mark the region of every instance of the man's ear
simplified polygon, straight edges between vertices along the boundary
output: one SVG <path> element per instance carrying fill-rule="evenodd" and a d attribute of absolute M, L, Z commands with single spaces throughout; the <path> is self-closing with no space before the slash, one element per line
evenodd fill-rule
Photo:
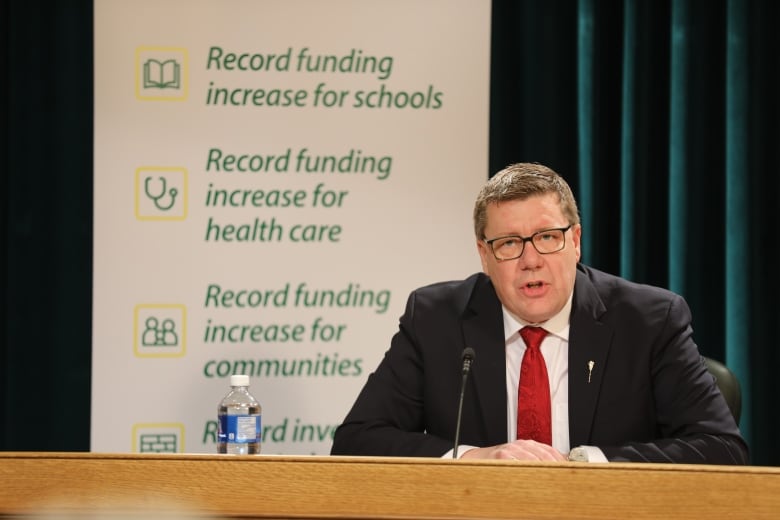
<path fill-rule="evenodd" d="M 581 224 L 576 224 L 572 229 L 572 236 L 573 244 L 575 248 L 577 261 L 579 262 L 581 257 L 581 235 L 582 229 Z"/>
<path fill-rule="evenodd" d="M 476 243 L 482 266 L 483 272 L 488 275 L 488 267 L 489 255 L 492 255 L 490 248 L 485 242 L 481 240 L 477 240 Z"/>

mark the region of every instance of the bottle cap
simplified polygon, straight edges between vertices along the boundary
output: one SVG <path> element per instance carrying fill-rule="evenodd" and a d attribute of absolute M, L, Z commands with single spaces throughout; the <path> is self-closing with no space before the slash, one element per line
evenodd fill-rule
<path fill-rule="evenodd" d="M 230 386 L 236 386 L 249 387 L 249 376 L 241 374 L 235 374 L 230 376 Z"/>

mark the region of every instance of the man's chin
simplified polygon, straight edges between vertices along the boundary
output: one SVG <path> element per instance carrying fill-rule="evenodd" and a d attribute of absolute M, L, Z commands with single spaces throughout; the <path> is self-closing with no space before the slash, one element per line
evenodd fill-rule
<path fill-rule="evenodd" d="M 547 312 L 529 312 L 527 309 L 524 313 L 516 313 L 517 317 L 526 322 L 530 324 L 535 324 L 542 323 L 550 319 L 554 314 Z"/>

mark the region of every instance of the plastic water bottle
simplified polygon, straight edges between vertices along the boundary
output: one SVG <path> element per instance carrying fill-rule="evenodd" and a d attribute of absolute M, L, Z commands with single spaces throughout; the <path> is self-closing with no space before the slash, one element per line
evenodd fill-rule
<path fill-rule="evenodd" d="M 231 375 L 230 380 L 231 390 L 218 405 L 218 453 L 243 455 L 248 454 L 259 454 L 261 450 L 262 427 L 261 422 L 261 407 L 258 402 L 249 392 L 249 375 Z"/>

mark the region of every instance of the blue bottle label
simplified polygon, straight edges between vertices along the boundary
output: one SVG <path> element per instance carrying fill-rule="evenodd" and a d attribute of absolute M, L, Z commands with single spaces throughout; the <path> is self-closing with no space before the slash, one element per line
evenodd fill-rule
<path fill-rule="evenodd" d="M 262 430 L 261 427 L 261 417 L 256 415 L 224 415 L 219 418 L 218 442 L 245 443 L 249 443 L 260 442 Z"/>

